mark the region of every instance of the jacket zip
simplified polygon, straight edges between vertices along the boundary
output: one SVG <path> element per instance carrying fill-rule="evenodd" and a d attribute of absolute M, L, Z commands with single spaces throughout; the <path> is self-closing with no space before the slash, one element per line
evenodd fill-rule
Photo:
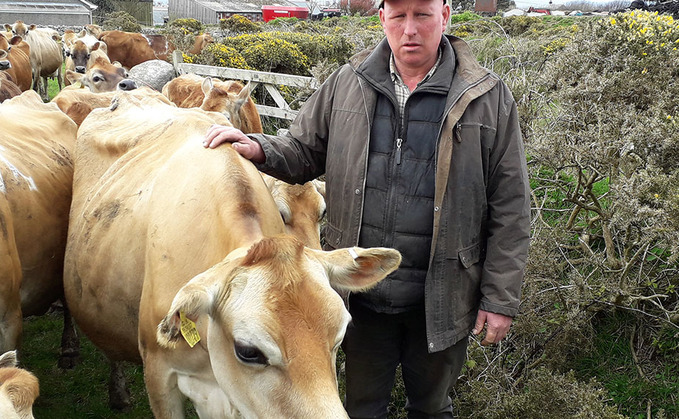
<path fill-rule="evenodd" d="M 363 214 L 364 212 L 364 202 L 365 190 L 367 179 L 367 170 L 368 160 L 366 157 L 365 162 L 363 169 L 362 193 L 363 197 L 361 200 L 359 219 L 357 230 L 357 234 L 354 242 L 354 246 L 358 246 L 358 243 L 361 231 Z M 356 73 L 357 78 L 363 98 L 363 102 L 365 109 L 365 113 L 367 121 L 367 125 L 368 133 L 367 137 L 369 142 L 371 131 L 370 117 L 367 106 L 367 101 L 365 95 L 365 89 L 363 85 L 363 79 L 354 71 L 355 75 Z"/>

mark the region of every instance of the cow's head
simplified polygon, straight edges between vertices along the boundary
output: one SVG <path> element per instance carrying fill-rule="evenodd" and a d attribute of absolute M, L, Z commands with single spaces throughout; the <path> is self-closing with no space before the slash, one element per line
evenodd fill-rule
<path fill-rule="evenodd" d="M 103 57 L 98 57 L 89 69 L 83 74 L 69 70 L 65 71 L 65 75 L 72 84 L 79 83 L 88 88 L 95 93 L 119 90 L 132 90 L 137 88 L 136 82 L 127 78 L 127 71 L 117 62 L 112 63 Z"/>
<path fill-rule="evenodd" d="M 0 70 L 6 70 L 10 68 L 11 68 L 11 64 L 7 57 L 8 57 L 8 53 L 5 49 L 0 49 Z"/>
<path fill-rule="evenodd" d="M 231 122 L 233 126 L 246 133 L 262 132 L 261 121 L 254 103 L 250 97 L 250 87 L 249 83 L 245 86 L 236 81 L 228 81 L 215 84 L 210 77 L 206 77 L 203 81 L 201 86 L 205 96 L 201 108 L 203 110 L 219 112 L 225 115 Z"/>
<path fill-rule="evenodd" d="M 314 180 L 301 185 L 297 184 L 290 184 L 268 175 L 261 174 L 272 196 L 286 227 L 286 232 L 300 240 L 305 246 L 315 249 L 321 250 L 320 235 L 320 224 L 326 213 L 325 195 L 325 182 L 318 180 Z"/>
<path fill-rule="evenodd" d="M 81 40 L 75 40 L 66 51 L 66 57 L 70 57 L 73 62 L 75 71 L 78 73 L 84 74 L 88 68 L 94 64 L 95 59 L 92 55 L 92 53 L 98 50 L 102 44 L 102 43 L 97 40 L 91 48 Z M 107 58 L 102 55 L 103 59 Z"/>
<path fill-rule="evenodd" d="M 13 25 L 5 24 L 5 29 L 10 32 L 15 36 L 19 36 L 23 39 L 25 39 L 30 29 L 23 21 L 17 20 Z M 32 27 L 36 25 L 31 25 Z"/>
<path fill-rule="evenodd" d="M 356 292 L 369 288 L 398 267 L 402 257 L 396 250 L 383 248 L 364 249 L 355 247 L 327 252 L 306 248 L 297 240 L 288 236 L 262 239 L 250 248 L 235 250 L 220 263 L 192 279 L 176 295 L 166 316 L 158 326 L 157 337 L 159 344 L 169 349 L 184 344 L 180 330 L 182 317 L 206 324 L 207 334 L 201 348 L 184 349 L 201 353 L 206 349 L 216 382 L 223 391 L 231 405 L 245 417 L 346 417 L 338 394 L 335 367 L 335 357 L 350 318 L 342 300 L 332 287 Z"/>

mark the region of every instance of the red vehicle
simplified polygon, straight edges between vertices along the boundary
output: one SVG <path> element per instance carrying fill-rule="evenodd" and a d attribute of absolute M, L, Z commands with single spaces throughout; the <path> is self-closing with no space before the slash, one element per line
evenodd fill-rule
<path fill-rule="evenodd" d="M 266 6 L 262 6 L 262 12 L 263 20 L 267 22 L 276 18 L 284 18 L 295 17 L 301 19 L 307 19 L 309 15 L 309 10 L 305 7 L 272 6 L 264 5 Z"/>
<path fill-rule="evenodd" d="M 548 9 L 544 9 L 540 8 L 540 9 L 532 7 L 529 7 L 528 12 L 541 13 L 547 15 L 551 15 L 551 11 Z"/>

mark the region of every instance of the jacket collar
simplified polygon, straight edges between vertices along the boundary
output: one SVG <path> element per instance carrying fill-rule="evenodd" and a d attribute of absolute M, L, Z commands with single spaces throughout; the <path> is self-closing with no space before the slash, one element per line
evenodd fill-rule
<path fill-rule="evenodd" d="M 456 98 L 470 86 L 475 84 L 490 72 L 479 64 L 466 42 L 461 39 L 451 35 L 444 35 L 441 39 L 440 47 L 442 52 L 441 63 L 431 78 L 420 87 L 432 92 L 447 94 L 451 97 Z M 391 50 L 385 37 L 376 47 L 362 51 L 350 58 L 349 62 L 356 72 L 364 78 L 378 90 L 393 92 L 393 83 L 390 78 L 389 69 L 389 59 Z"/>

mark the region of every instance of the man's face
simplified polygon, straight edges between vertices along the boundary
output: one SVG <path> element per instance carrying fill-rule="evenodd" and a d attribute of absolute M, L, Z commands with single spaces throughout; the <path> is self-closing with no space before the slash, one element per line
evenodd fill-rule
<path fill-rule="evenodd" d="M 397 68 L 401 73 L 426 72 L 435 64 L 441 36 L 445 29 L 447 21 L 450 15 L 450 7 L 441 0 L 387 0 L 379 11 L 379 16 L 389 44 L 393 52 Z"/>

